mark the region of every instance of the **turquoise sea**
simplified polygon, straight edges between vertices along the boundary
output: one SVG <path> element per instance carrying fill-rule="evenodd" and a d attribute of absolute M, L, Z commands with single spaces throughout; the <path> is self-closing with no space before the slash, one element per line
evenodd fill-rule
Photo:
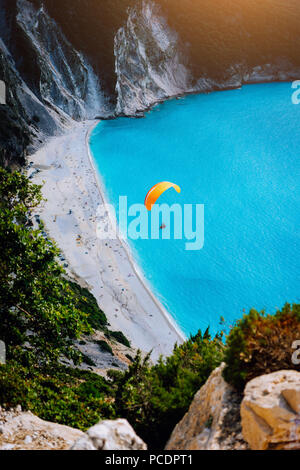
<path fill-rule="evenodd" d="M 201 251 L 185 251 L 185 240 L 128 240 L 136 260 L 154 292 L 187 335 L 210 326 L 213 333 L 220 329 L 219 320 L 223 316 L 228 327 L 252 307 L 273 312 L 287 302 L 300 302 L 300 245 L 299 241 L 300 213 L 299 177 L 300 173 L 300 106 L 292 104 L 292 88 L 289 82 L 246 86 L 239 90 L 218 92 L 205 95 L 192 95 L 179 100 L 172 100 L 158 106 L 143 119 L 121 119 L 101 122 L 93 132 L 90 143 L 96 166 L 99 170 L 108 199 L 118 208 L 119 196 L 128 196 L 128 204 L 143 203 L 147 192 L 155 184 L 161 181 L 172 181 L 182 188 L 181 195 L 170 189 L 160 199 L 160 203 L 205 204 L 205 244 Z"/>

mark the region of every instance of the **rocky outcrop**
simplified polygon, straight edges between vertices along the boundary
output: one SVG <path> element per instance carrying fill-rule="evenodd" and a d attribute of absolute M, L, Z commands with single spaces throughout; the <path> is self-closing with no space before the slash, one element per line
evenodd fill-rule
<path fill-rule="evenodd" d="M 300 373 L 295 371 L 280 371 L 258 377 L 248 383 L 244 392 L 244 398 L 225 382 L 222 376 L 224 365 L 220 365 L 211 375 L 204 386 L 196 394 L 188 412 L 175 428 L 165 450 L 247 450 L 289 450 L 300 449 Z M 136 434 L 127 421 L 123 419 L 101 421 L 84 433 L 78 430 L 57 424 L 44 421 L 29 412 L 23 413 L 20 407 L 15 410 L 5 411 L 0 408 L 0 450 L 110 450 L 146 450 L 147 446 Z"/>
<path fill-rule="evenodd" d="M 79 430 L 62 425 L 45 421 L 32 414 L 31 412 L 22 412 L 21 407 L 17 407 L 15 410 L 7 411 L 0 409 L 0 451 L 3 450 L 147 450 L 146 444 L 135 434 L 133 429 L 126 420 L 120 419 L 113 421 L 101 421 L 96 425 L 88 430 L 86 434 Z"/>
<path fill-rule="evenodd" d="M 83 120 L 87 118 L 94 118 L 104 105 L 98 80 L 87 61 L 67 40 L 53 19 L 49 16 L 42 5 L 38 10 L 28 0 L 17 0 L 17 23 L 23 31 L 24 36 L 32 48 L 40 73 L 37 94 L 43 103 L 58 114 L 64 113 L 76 120 Z"/>
<path fill-rule="evenodd" d="M 5 411 L 0 409 L 0 450 L 67 450 L 77 440 L 85 434 L 79 430 L 57 424 L 44 421 L 29 412 L 23 413 L 20 408 L 12 411 Z"/>
<path fill-rule="evenodd" d="M 116 86 L 117 100 L 116 115 L 138 116 L 157 103 L 171 97 L 192 93 L 239 88 L 244 84 L 251 83 L 292 80 L 300 75 L 300 64 L 293 51 L 293 42 L 286 32 L 286 25 L 281 24 L 279 31 L 276 16 L 268 17 L 266 27 L 272 34 L 276 29 L 276 37 L 265 32 L 259 37 L 252 23 L 248 24 L 247 7 L 229 1 L 227 14 L 221 13 L 217 7 L 210 7 L 205 1 L 202 6 L 183 3 L 174 9 L 170 0 L 144 0 L 129 9 L 127 23 L 120 28 L 115 38 Z M 220 44 L 216 35 L 219 26 L 222 30 Z M 258 15 L 265 14 L 257 4 Z M 265 45 L 271 41 L 272 53 Z M 278 52 L 281 48 L 285 49 L 284 56 Z M 257 50 L 254 57 L 252 51 Z"/>
<path fill-rule="evenodd" d="M 36 96 L 32 92 L 22 78 L 16 68 L 15 63 L 10 53 L 0 38 L 0 79 L 6 83 L 6 104 L 0 105 L 0 165 L 9 165 L 13 162 L 24 163 L 25 152 L 31 142 L 37 142 L 42 135 L 50 135 L 58 131 L 58 123 L 56 117 L 52 115 Z"/>
<path fill-rule="evenodd" d="M 135 433 L 133 429 L 125 419 L 119 419 L 115 421 L 102 421 L 98 424 L 87 431 L 87 433 L 76 442 L 71 448 L 71 450 L 101 450 L 105 451 L 112 450 L 145 450 L 147 449 L 146 445 Z"/>
<path fill-rule="evenodd" d="M 255 17 L 264 17 L 266 7 L 238 5 L 235 1 L 228 2 L 226 12 L 204 1 L 200 9 L 197 2 L 182 2 L 175 7 L 172 0 L 116 0 L 112 3 L 92 0 L 0 0 L 0 79 L 7 83 L 7 105 L 0 104 L 0 164 L 11 165 L 14 161 L 23 165 L 27 151 L 31 152 L 30 144 L 43 142 L 47 136 L 57 133 L 72 119 L 80 120 L 91 117 L 111 118 L 119 115 L 138 116 L 156 103 L 177 95 L 239 87 L 243 84 L 264 81 L 299 79 L 299 34 L 287 28 L 300 17 L 300 9 L 296 7 L 289 10 L 283 5 L 277 7 L 286 20 L 278 23 L 276 9 L 268 14 L 262 28 L 257 28 L 249 16 L 249 11 L 255 10 Z"/>
<path fill-rule="evenodd" d="M 143 1 L 141 5 L 135 7 L 130 10 L 127 24 L 118 31 L 115 40 L 115 49 L 117 82 L 116 89 L 118 97 L 117 99 L 116 114 L 133 115 L 147 109 L 157 102 L 192 90 L 191 83 L 192 77 L 185 65 L 185 59 L 182 55 L 177 33 L 170 30 L 164 17 L 160 16 L 158 6 L 151 1 Z"/>
<path fill-rule="evenodd" d="M 188 412 L 174 430 L 166 447 L 167 450 L 231 450 L 236 449 L 243 450 L 248 448 L 256 450 L 284 449 L 282 450 L 300 449 L 300 373 L 296 371 L 280 371 L 258 377 L 250 381 L 245 388 L 244 397 L 239 394 L 229 385 L 225 382 L 222 376 L 224 365 L 220 365 L 211 375 L 204 386 L 196 394 Z"/>
<path fill-rule="evenodd" d="M 204 386 L 196 394 L 188 412 L 174 430 L 166 447 L 167 450 L 213 450 L 246 449 L 247 445 L 243 439 L 241 432 L 240 413 L 240 407 L 241 397 L 224 380 L 222 376 L 224 365 L 222 365 L 213 372 Z"/>
<path fill-rule="evenodd" d="M 241 407 L 242 424 L 243 434 L 251 449 L 257 450 L 278 449 L 300 449 L 300 373 L 296 371 L 280 371 L 258 377 L 250 381 L 247 385 L 244 394 L 244 398 Z"/>
<path fill-rule="evenodd" d="M 36 147 L 48 137 L 59 132 L 73 119 L 80 120 L 94 118 L 97 113 L 105 114 L 106 104 L 98 79 L 85 57 L 74 49 L 55 22 L 51 19 L 43 7 L 36 8 L 26 0 L 10 1 L 0 0 L 0 78 L 6 85 L 6 104 L 0 104 L 0 165 L 10 165 L 14 162 L 23 164 L 26 153 L 33 143 Z"/>

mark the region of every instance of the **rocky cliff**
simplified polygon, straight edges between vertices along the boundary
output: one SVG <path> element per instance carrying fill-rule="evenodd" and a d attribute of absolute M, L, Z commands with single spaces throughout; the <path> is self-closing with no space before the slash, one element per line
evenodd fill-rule
<path fill-rule="evenodd" d="M 129 9 L 127 23 L 117 31 L 115 38 L 116 88 L 117 99 L 116 114 L 133 116 L 149 108 L 158 102 L 178 95 L 236 88 L 248 83 L 289 80 L 300 76 L 300 63 L 294 44 L 300 45 L 300 34 L 288 30 L 289 12 L 300 19 L 300 9 L 294 0 L 289 0 L 291 9 L 281 2 L 266 15 L 265 7 L 255 0 L 251 2 L 249 8 L 240 2 L 229 1 L 224 9 L 214 2 L 185 0 L 174 6 L 170 0 L 142 0 Z M 248 20 L 248 14 L 257 16 L 258 21 L 265 19 L 264 30 L 257 31 L 255 23 Z M 285 21 L 278 17 L 283 13 Z"/>
<path fill-rule="evenodd" d="M 6 104 L 0 105 L 0 155 L 2 164 L 8 165 L 15 161 L 22 164 L 25 152 L 30 144 L 37 144 L 43 141 L 45 137 L 61 131 L 72 119 L 81 120 L 95 117 L 96 113 L 105 113 L 106 107 L 105 99 L 100 87 L 98 79 L 87 59 L 71 45 L 55 22 L 50 18 L 43 6 L 36 8 L 29 2 L 25 0 L 19 0 L 9 3 L 5 0 L 1 0 L 0 11 L 1 21 L 0 56 L 0 79 L 6 83 Z"/>
<path fill-rule="evenodd" d="M 195 396 L 187 413 L 175 428 L 166 447 L 167 450 L 241 450 L 249 449 L 243 437 L 240 415 L 240 405 L 243 397 L 224 381 L 222 375 L 224 364 L 213 371 L 206 383 L 198 392 Z"/>
<path fill-rule="evenodd" d="M 241 407 L 241 415 L 242 431 L 245 438 L 253 450 L 300 450 L 300 373 L 292 370 L 282 370 L 258 377 L 248 382 L 245 389 L 243 401 Z"/>
<path fill-rule="evenodd" d="M 143 1 L 142 4 L 130 10 L 127 22 L 117 33 L 115 39 L 115 51 L 117 84 L 116 82 L 117 99 L 116 114 L 133 115 L 147 109 L 157 102 L 174 96 L 192 91 L 192 76 L 185 64 L 185 59 L 182 53 L 178 35 L 168 27 L 166 20 L 161 14 L 157 5 L 151 1 Z"/>
<path fill-rule="evenodd" d="M 287 450 L 300 448 L 300 373 L 293 370 L 284 370 L 260 376 L 248 382 L 242 396 L 224 381 L 222 374 L 225 365 L 220 365 L 211 375 L 206 383 L 197 393 L 187 413 L 174 429 L 166 448 L 168 450 Z"/>
<path fill-rule="evenodd" d="M 72 119 L 80 120 L 97 116 L 107 117 L 139 115 L 157 102 L 177 95 L 238 87 L 245 83 L 300 78 L 300 61 L 298 52 L 300 45 L 299 23 L 300 8 L 296 0 L 277 0 L 242 2 L 230 0 L 221 8 L 218 2 L 186 0 L 176 4 L 170 0 L 60 0 L 0 0 L 0 79 L 7 84 L 7 105 L 0 104 L 0 155 L 2 164 L 23 163 L 26 152 L 30 146 L 61 130 Z"/>

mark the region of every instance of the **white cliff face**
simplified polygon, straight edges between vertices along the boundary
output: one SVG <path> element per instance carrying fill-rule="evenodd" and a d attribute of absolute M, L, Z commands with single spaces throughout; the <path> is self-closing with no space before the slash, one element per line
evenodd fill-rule
<path fill-rule="evenodd" d="M 47 137 L 58 134 L 74 120 L 92 119 L 100 115 L 105 117 L 114 114 L 100 86 L 98 78 L 85 57 L 74 49 L 55 22 L 42 7 L 37 10 L 28 0 L 17 0 L 16 5 L 17 9 L 16 14 L 13 9 L 9 12 L 7 4 L 0 0 L 0 78 L 6 85 L 6 106 L 1 106 L 0 113 L 0 165 L 10 165 L 13 161 L 24 165 L 26 155 L 42 144 Z M 32 61 L 32 70 L 22 71 L 23 58 L 28 60 Z M 18 47 L 23 39 L 24 48 L 18 51 Z M 17 31 L 17 43 L 14 42 L 14 35 Z"/>
<path fill-rule="evenodd" d="M 115 38 L 115 52 L 117 83 L 116 87 L 117 97 L 116 115 L 134 116 L 148 109 L 156 103 L 169 98 L 190 93 L 205 92 L 229 88 L 238 88 L 243 84 L 243 65 L 237 64 L 230 68 L 219 83 L 204 73 L 201 77 L 193 77 L 186 59 L 184 47 L 177 33 L 170 29 L 165 18 L 160 13 L 158 5 L 148 0 L 142 0 L 141 5 L 130 9 L 126 25 L 119 30 Z"/>
<path fill-rule="evenodd" d="M 148 1 L 143 1 L 141 5 L 130 10 L 127 24 L 118 31 L 115 40 L 115 48 L 117 83 L 116 89 L 117 93 L 117 101 L 116 114 L 134 115 L 138 112 L 146 110 L 158 101 L 187 92 L 192 91 L 192 77 L 184 63 L 184 58 L 180 51 L 177 34 L 169 29 L 165 19 L 160 15 L 157 5 Z"/>
<path fill-rule="evenodd" d="M 0 160 L 3 165 L 9 165 L 12 160 L 18 161 L 24 164 L 24 154 L 30 143 L 39 144 L 44 137 L 57 133 L 62 126 L 68 121 L 67 116 L 64 118 L 46 107 L 28 87 L 17 70 L 16 65 L 9 51 L 0 38 L 0 70 L 2 70 L 2 77 L 6 85 L 6 99 L 7 105 L 2 106 L 0 117 Z"/>
<path fill-rule="evenodd" d="M 295 79 L 299 72 L 293 66 L 278 59 L 277 63 L 249 67 L 245 61 L 241 58 L 240 62 L 232 63 L 227 70 L 222 72 L 218 79 L 211 77 L 204 70 L 200 76 L 194 78 L 187 61 L 188 53 L 176 32 L 171 30 L 165 18 L 160 12 L 159 6 L 151 0 L 142 0 L 139 5 L 129 9 L 127 23 L 119 30 L 115 38 L 115 53 L 117 82 L 116 89 L 117 96 L 116 115 L 135 116 L 141 114 L 156 103 L 175 96 L 186 94 L 238 88 L 247 83 L 257 83 L 267 81 L 278 81 Z"/>
<path fill-rule="evenodd" d="M 26 153 L 32 150 L 29 144 L 41 144 L 45 137 L 59 132 L 73 119 L 80 121 L 98 116 L 105 118 L 121 115 L 138 116 L 158 102 L 179 95 L 240 87 L 245 83 L 298 79 L 300 71 L 283 59 L 249 68 L 246 58 L 240 58 L 239 63 L 234 63 L 225 71 L 220 67 L 219 79 L 214 78 L 204 69 L 197 72 L 200 76 L 193 76 L 188 63 L 191 59 L 185 45 L 176 32 L 171 30 L 158 5 L 152 0 L 142 0 L 133 8 L 129 9 L 126 23 L 115 35 L 115 76 L 110 70 L 112 83 L 116 80 L 116 94 L 105 97 L 97 76 L 85 57 L 75 49 L 66 38 L 60 28 L 43 7 L 37 8 L 27 0 L 16 0 L 17 9 L 14 1 L 0 0 L 0 77 L 7 85 L 7 106 L 0 107 L 0 163 L 7 165 L 14 161 L 24 164 Z M 95 52 L 90 51 L 90 59 L 96 65 Z M 82 2 L 82 15 L 86 14 L 85 2 Z M 103 19 L 99 18 L 99 29 Z"/>
<path fill-rule="evenodd" d="M 42 6 L 38 11 L 26 0 L 18 0 L 17 5 L 18 10 L 17 21 L 30 42 L 35 51 L 40 70 L 40 98 L 49 109 L 53 110 L 59 115 L 65 115 L 77 120 L 81 120 L 89 118 L 94 118 L 96 114 L 103 113 L 106 103 L 97 78 L 91 67 L 86 60 L 66 39 L 57 25 L 48 15 Z"/>

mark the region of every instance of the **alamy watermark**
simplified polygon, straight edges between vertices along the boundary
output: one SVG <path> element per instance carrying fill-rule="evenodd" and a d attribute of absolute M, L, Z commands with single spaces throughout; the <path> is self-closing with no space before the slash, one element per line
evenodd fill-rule
<path fill-rule="evenodd" d="M 204 204 L 175 204 L 171 205 L 165 204 L 155 204 L 151 211 L 147 211 L 145 205 L 141 204 L 128 205 L 127 196 L 120 196 L 118 210 L 119 215 L 117 221 L 116 211 L 113 205 L 109 204 L 100 205 L 97 211 L 97 237 L 102 240 L 113 240 L 117 238 L 136 240 L 140 239 L 147 240 L 149 239 L 154 240 L 185 240 L 185 250 L 190 251 L 202 250 L 204 243 Z"/>
<path fill-rule="evenodd" d="M 300 80 L 297 80 L 292 83 L 292 89 L 296 89 L 295 90 L 292 95 L 292 103 L 295 105 L 299 105 L 300 103 Z"/>
<path fill-rule="evenodd" d="M 292 349 L 295 349 L 294 353 L 292 355 L 292 361 L 293 365 L 300 365 L 300 340 L 295 340 L 292 345 Z"/>
<path fill-rule="evenodd" d="M 0 105 L 5 105 L 6 103 L 6 85 L 4 81 L 0 80 Z"/>

